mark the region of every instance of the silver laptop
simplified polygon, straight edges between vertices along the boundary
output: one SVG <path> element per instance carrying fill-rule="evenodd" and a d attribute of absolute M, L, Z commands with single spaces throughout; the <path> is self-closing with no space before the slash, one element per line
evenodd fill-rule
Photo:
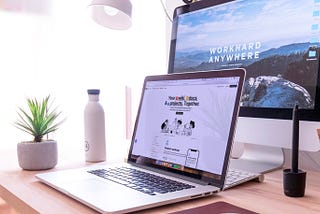
<path fill-rule="evenodd" d="M 228 167 L 229 157 L 231 149 L 239 107 L 239 102 L 245 74 L 245 69 L 232 69 L 228 70 L 173 74 L 150 76 L 145 78 L 140 103 L 128 158 L 126 163 L 112 164 L 97 164 L 82 168 L 37 174 L 36 176 L 39 180 L 102 213 L 119 213 L 130 212 L 181 201 L 212 195 L 223 189 Z"/>

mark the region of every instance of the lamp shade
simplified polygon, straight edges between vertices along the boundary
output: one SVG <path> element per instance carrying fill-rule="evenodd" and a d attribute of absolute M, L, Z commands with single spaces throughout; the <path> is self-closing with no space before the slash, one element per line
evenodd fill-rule
<path fill-rule="evenodd" d="M 130 1 L 131 0 L 92 0 L 91 4 L 89 5 L 91 12 L 91 16 L 94 21 L 99 24 L 105 27 L 107 27 L 116 30 L 125 30 L 131 27 L 131 21 L 132 5 Z"/>

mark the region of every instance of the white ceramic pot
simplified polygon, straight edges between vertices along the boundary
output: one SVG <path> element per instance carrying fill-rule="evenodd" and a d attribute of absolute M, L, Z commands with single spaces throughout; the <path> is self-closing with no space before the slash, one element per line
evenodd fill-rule
<path fill-rule="evenodd" d="M 45 141 L 40 143 L 28 142 L 21 142 L 17 144 L 17 152 L 19 165 L 22 169 L 29 170 L 43 170 L 53 168 L 57 163 L 58 155 L 57 146 L 57 142 L 55 141 Z"/>

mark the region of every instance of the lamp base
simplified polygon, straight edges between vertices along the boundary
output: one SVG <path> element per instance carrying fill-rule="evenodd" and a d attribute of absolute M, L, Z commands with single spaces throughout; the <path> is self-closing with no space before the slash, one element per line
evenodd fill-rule
<path fill-rule="evenodd" d="M 305 193 L 306 179 L 306 172 L 302 171 L 303 170 L 298 170 L 298 172 L 294 172 L 290 170 L 292 169 L 284 169 L 283 172 L 283 183 L 284 193 L 286 196 L 293 197 L 303 197 Z"/>

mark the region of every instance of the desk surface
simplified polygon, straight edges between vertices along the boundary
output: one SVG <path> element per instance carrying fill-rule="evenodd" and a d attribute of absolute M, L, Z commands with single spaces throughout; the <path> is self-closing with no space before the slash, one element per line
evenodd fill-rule
<path fill-rule="evenodd" d="M 287 197 L 283 194 L 282 185 L 282 170 L 266 174 L 264 183 L 249 182 L 245 184 L 219 193 L 215 196 L 192 200 L 175 204 L 146 210 L 138 213 L 165 213 L 182 210 L 211 203 L 218 201 L 223 201 L 260 213 L 320 213 L 320 172 L 307 171 L 307 185 L 305 198 L 293 198 Z M 18 165 L 15 151 L 0 151 L 0 196 L 19 212 L 24 213 L 79 213 L 83 214 L 96 212 L 90 208 L 47 186 L 38 181 L 34 176 L 38 172 L 21 170 Z M 75 161 L 67 157 L 59 157 L 59 163 L 53 170 L 57 170 L 73 168 L 88 165 L 82 160 Z"/>

